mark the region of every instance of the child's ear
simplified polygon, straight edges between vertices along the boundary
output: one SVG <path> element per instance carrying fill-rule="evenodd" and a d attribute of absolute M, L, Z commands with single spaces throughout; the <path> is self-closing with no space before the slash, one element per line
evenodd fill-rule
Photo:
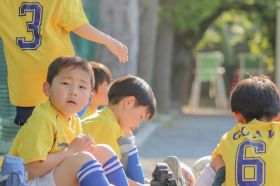
<path fill-rule="evenodd" d="M 240 123 L 243 123 L 241 124 L 245 123 L 245 120 L 241 113 L 237 112 L 232 112 L 233 117 Z"/>
<path fill-rule="evenodd" d="M 136 98 L 133 96 L 128 96 L 124 98 L 123 99 L 124 108 L 133 108 L 134 107 L 136 102 Z"/>
<path fill-rule="evenodd" d="M 45 95 L 49 97 L 50 95 L 50 84 L 47 82 L 45 82 L 43 86 L 43 90 Z"/>

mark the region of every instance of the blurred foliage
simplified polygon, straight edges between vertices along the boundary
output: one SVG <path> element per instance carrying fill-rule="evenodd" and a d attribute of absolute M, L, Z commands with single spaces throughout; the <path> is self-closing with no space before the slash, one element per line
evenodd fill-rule
<path fill-rule="evenodd" d="M 268 25 L 272 25 L 275 23 L 267 22 L 267 20 L 275 20 L 276 0 L 213 0 L 209 1 L 209 0 L 172 0 L 174 1 L 166 0 L 161 1 L 162 6 L 160 12 L 161 16 L 169 17 L 174 23 L 176 27 L 177 33 L 183 35 L 187 33 L 204 33 L 209 26 L 221 15 L 225 12 L 229 10 L 236 10 L 243 11 L 245 16 L 247 16 L 250 21 L 257 25 L 261 25 L 264 24 Z M 231 17 L 225 18 L 226 19 L 233 19 Z"/>
<path fill-rule="evenodd" d="M 195 50 L 200 50 L 204 48 L 213 48 L 221 42 L 223 48 L 223 43 L 228 42 L 228 45 L 232 46 L 233 48 L 239 45 L 244 45 L 249 50 L 244 52 L 249 52 L 258 57 L 263 58 L 267 72 L 271 73 L 273 70 L 274 46 L 274 42 L 270 43 L 269 39 L 271 32 L 269 32 L 270 29 L 255 16 L 248 16 L 248 12 L 243 12 L 239 10 L 229 10 L 231 11 L 224 12 L 213 24 L 206 32 L 204 36 L 197 46 L 196 46 Z M 226 28 L 226 32 L 231 35 L 227 38 L 221 36 L 223 36 L 220 30 L 222 27 Z M 234 58 L 232 54 L 230 59 Z M 254 19 L 251 18 L 254 17 Z"/>
<path fill-rule="evenodd" d="M 207 46 L 208 48 L 214 47 L 217 43 L 221 43 L 224 36 L 221 35 L 221 29 L 225 29 L 230 34 L 228 43 L 233 47 L 240 44 L 245 44 L 253 54 L 264 57 L 265 62 L 268 66 L 270 71 L 273 69 L 272 65 L 274 57 L 275 39 L 276 0 L 198 0 L 200 1 L 194 0 L 162 0 L 162 5 L 160 15 L 167 17 L 173 21 L 176 29 L 176 41 L 179 46 L 188 50 L 200 49 Z"/>

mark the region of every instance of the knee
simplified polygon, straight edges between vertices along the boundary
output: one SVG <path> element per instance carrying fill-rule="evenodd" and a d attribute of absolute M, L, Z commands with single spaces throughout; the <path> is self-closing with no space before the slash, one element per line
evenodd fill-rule
<path fill-rule="evenodd" d="M 79 171 L 83 165 L 84 165 L 88 162 L 92 160 L 96 160 L 96 158 L 91 153 L 87 152 L 79 152 L 67 158 L 63 161 L 61 163 L 56 169 L 54 173 L 55 175 L 63 175 L 66 173 L 70 175 L 76 175 Z M 61 176 L 57 176 L 59 177 Z"/>
<path fill-rule="evenodd" d="M 84 151 L 85 152 L 80 152 L 75 154 L 72 156 L 66 159 L 68 160 L 65 160 L 71 162 L 71 164 L 76 165 L 78 167 L 79 167 L 84 164 L 88 162 L 89 161 L 94 160 L 96 159 L 93 154 L 92 154 L 88 152 Z"/>
<path fill-rule="evenodd" d="M 116 154 L 113 149 L 109 146 L 105 144 L 99 144 L 95 146 L 93 153 L 94 157 L 96 157 L 99 162 L 103 164 L 105 162 L 112 158 L 114 156 L 116 156 Z"/>

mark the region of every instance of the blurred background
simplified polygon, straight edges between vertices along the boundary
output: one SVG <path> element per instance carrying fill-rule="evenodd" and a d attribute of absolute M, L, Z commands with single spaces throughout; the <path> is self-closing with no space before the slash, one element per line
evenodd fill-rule
<path fill-rule="evenodd" d="M 199 0 L 118 0 L 83 0 L 84 8 L 91 23 L 104 32 L 116 38 L 128 46 L 129 50 L 129 62 L 124 65 L 118 63 L 116 59 L 102 46 L 96 46 L 91 43 L 74 36 L 73 41 L 76 48 L 77 54 L 90 60 L 95 60 L 105 64 L 112 70 L 114 77 L 130 74 L 138 75 L 146 80 L 154 88 L 159 106 L 159 112 L 166 113 L 175 108 L 179 109 L 185 105 L 196 107 L 213 107 L 224 108 L 228 106 L 226 100 L 229 96 L 230 91 L 236 82 L 250 74 L 266 74 L 276 81 L 276 22 L 277 4 L 276 0 Z M 215 100 L 215 95 L 222 98 Z"/>
<path fill-rule="evenodd" d="M 229 108 L 229 100 L 230 91 L 239 80 L 251 74 L 264 74 L 270 77 L 279 87 L 280 81 L 279 65 L 280 43 L 279 29 L 280 15 L 277 0 L 162 0 L 82 0 L 84 8 L 90 22 L 97 28 L 126 44 L 129 49 L 129 62 L 125 64 L 120 64 L 115 57 L 110 54 L 105 47 L 91 43 L 72 34 L 72 40 L 77 54 L 87 59 L 100 62 L 108 66 L 112 72 L 114 78 L 129 74 L 138 75 L 147 81 L 154 90 L 157 100 L 159 115 L 166 116 L 171 113 L 172 117 L 159 120 L 162 128 L 155 129 L 157 133 L 152 134 L 154 145 L 160 148 L 159 143 L 163 144 L 167 149 L 158 149 L 145 146 L 139 148 L 144 159 L 155 158 L 154 152 L 158 152 L 157 160 L 168 154 L 172 153 L 181 157 L 194 159 L 211 153 L 221 134 L 234 124 L 233 120 L 228 118 Z M 9 146 L 18 129 L 13 123 L 15 108 L 9 103 L 6 66 L 1 39 L 0 41 L 0 154 L 6 153 Z M 180 145 L 195 145 L 191 147 L 192 151 L 170 151 L 170 146 L 174 147 L 180 142 L 178 150 L 183 149 Z M 200 149 L 196 149 L 195 143 L 203 141 L 203 136 L 205 140 Z M 179 135 L 186 136 L 188 140 L 177 139 Z M 211 125 L 213 129 L 206 129 L 205 124 Z M 222 117 L 204 116 L 205 115 L 223 115 Z M 229 122 L 228 127 L 218 125 Z M 210 134 L 215 135 L 212 141 L 206 140 L 211 138 Z M 179 132 L 189 130 L 189 133 L 180 134 Z M 175 113 L 179 113 L 180 117 L 174 118 Z M 174 143 L 170 143 L 171 139 L 175 139 Z"/>

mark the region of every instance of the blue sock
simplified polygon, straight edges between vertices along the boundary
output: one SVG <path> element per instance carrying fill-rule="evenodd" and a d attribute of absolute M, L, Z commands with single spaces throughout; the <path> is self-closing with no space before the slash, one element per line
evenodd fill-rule
<path fill-rule="evenodd" d="M 78 180 L 80 184 L 80 186 L 89 186 L 93 185 L 104 186 L 108 186 L 110 185 L 105 175 L 100 163 L 96 160 L 92 160 L 90 161 L 89 161 L 82 166 L 77 175 Z"/>
<path fill-rule="evenodd" d="M 103 169 L 105 170 L 105 174 L 109 182 L 115 186 L 128 186 L 128 182 L 124 171 L 122 165 L 120 161 L 117 157 L 118 156 L 113 156 L 112 158 L 107 161 L 107 162 L 103 164 Z"/>
<path fill-rule="evenodd" d="M 126 173 L 127 177 L 137 182 L 144 184 L 144 176 L 141 164 L 140 164 L 138 152 L 137 148 L 136 147 L 132 149 L 131 149 L 128 154 L 127 166 L 126 167 Z"/>

